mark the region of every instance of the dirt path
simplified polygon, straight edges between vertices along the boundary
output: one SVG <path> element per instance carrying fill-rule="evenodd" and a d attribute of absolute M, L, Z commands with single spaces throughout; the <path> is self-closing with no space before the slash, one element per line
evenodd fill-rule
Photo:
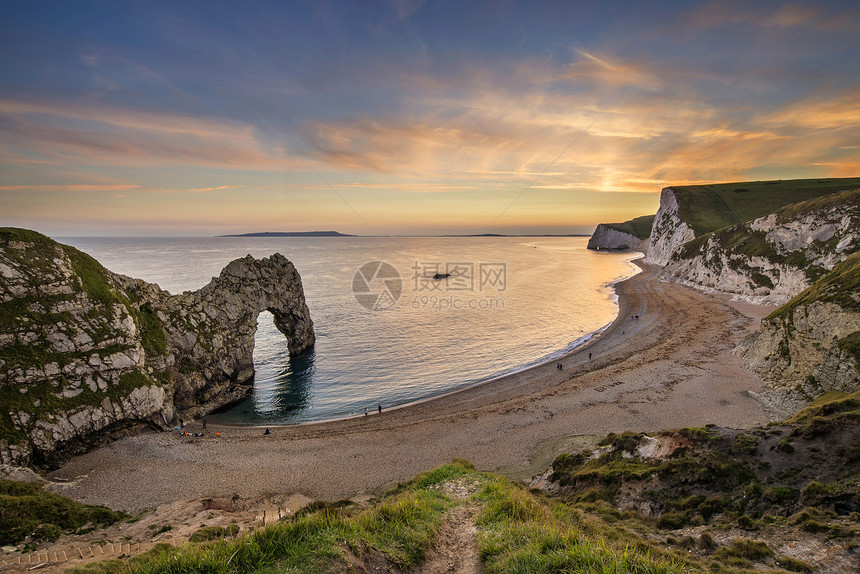
<path fill-rule="evenodd" d="M 756 324 L 760 309 L 735 308 L 722 298 L 658 280 L 653 270 L 647 271 L 617 286 L 621 312 L 615 323 L 589 343 L 560 360 L 565 369 L 558 371 L 555 362 L 423 403 L 355 419 L 318 424 L 277 427 L 266 437 L 259 428 L 221 428 L 222 438 L 207 437 L 189 440 L 174 433 L 155 433 L 126 438 L 75 459 L 51 476 L 72 481 L 64 494 L 83 502 L 136 512 L 173 500 L 238 495 L 243 498 L 292 493 L 332 500 L 381 491 L 420 472 L 462 456 L 484 471 L 503 470 L 511 478 L 524 479 L 544 469 L 573 436 L 628 430 L 647 431 L 710 423 L 741 428 L 768 422 L 763 410 L 745 391 L 761 391 L 761 380 L 744 369 L 730 350 Z"/>
<path fill-rule="evenodd" d="M 450 514 L 439 532 L 435 546 L 428 555 L 426 561 L 415 573 L 420 574 L 480 574 L 482 570 L 479 557 L 476 538 L 477 532 L 475 521 L 477 510 L 476 506 L 472 504 L 465 504 L 456 507 Z"/>

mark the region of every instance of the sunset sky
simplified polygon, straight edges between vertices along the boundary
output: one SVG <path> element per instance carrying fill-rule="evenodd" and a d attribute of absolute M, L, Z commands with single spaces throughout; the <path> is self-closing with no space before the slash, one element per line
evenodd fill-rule
<path fill-rule="evenodd" d="M 856 1 L 830 2 L 491 2 L 396 0 L 277 2 L 170 1 L 44 2 L 4 1 L 0 23 L 0 224 L 30 228 L 52 235 L 204 235 L 261 231 L 335 230 L 360 235 L 474 233 L 590 233 L 600 221 L 619 221 L 657 211 L 660 188 L 673 184 L 762 179 L 860 176 L 860 6 Z"/>

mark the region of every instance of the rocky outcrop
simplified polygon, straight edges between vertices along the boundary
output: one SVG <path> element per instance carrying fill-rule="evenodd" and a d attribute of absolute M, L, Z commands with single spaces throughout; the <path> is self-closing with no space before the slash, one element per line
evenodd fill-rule
<path fill-rule="evenodd" d="M 789 303 L 780 308 L 763 321 L 759 331 L 745 338 L 736 349 L 749 368 L 759 374 L 769 389 L 757 396 L 774 418 L 783 418 L 806 406 L 817 396 L 830 391 L 853 392 L 860 390 L 860 294 L 858 279 L 860 272 L 860 253 L 855 253 Z"/>
<path fill-rule="evenodd" d="M 737 298 L 757 303 L 781 305 L 808 287 L 819 277 L 860 248 L 860 190 L 853 190 L 788 206 L 770 215 L 709 233 L 683 245 L 671 254 L 660 278 L 703 288 L 732 294 Z"/>
<path fill-rule="evenodd" d="M 653 265 L 665 265 L 674 252 L 688 241 L 692 241 L 696 236 L 693 232 L 693 228 L 681 219 L 681 208 L 676 192 L 670 187 L 666 187 L 660 194 L 660 206 L 654 219 L 654 226 L 651 230 L 651 241 L 644 262 Z"/>
<path fill-rule="evenodd" d="M 591 250 L 629 250 L 647 252 L 650 239 L 639 239 L 633 234 L 615 229 L 606 224 L 599 224 L 592 235 L 587 244 L 587 248 Z"/>
<path fill-rule="evenodd" d="M 679 197 L 672 188 L 664 188 L 661 193 L 660 205 L 655 218 L 651 233 L 649 249 L 644 261 L 649 264 L 661 266 L 666 264 L 673 253 L 679 249 L 683 244 L 694 239 L 695 234 L 691 226 L 681 219 Z"/>
<path fill-rule="evenodd" d="M 314 344 L 313 326 L 296 269 L 280 254 L 259 261 L 249 256 L 232 262 L 203 289 L 174 296 L 155 285 L 109 272 L 86 254 L 31 231 L 7 228 L 0 230 L 0 460 L 4 463 L 57 466 L 69 455 L 85 450 L 142 424 L 162 429 L 246 396 L 252 388 L 254 335 L 258 313 L 271 310 L 277 327 L 285 335 L 290 354 L 298 354 Z"/>
<path fill-rule="evenodd" d="M 787 206 L 859 188 L 860 178 L 834 179 L 780 180 L 676 186 L 668 187 L 662 190 L 659 209 L 656 215 L 650 235 L 650 246 L 645 262 L 663 267 L 687 242 L 709 233 L 770 215 Z"/>

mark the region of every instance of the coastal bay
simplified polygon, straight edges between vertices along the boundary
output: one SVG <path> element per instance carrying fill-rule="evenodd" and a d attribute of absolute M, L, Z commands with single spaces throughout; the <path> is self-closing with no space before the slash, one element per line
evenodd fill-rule
<path fill-rule="evenodd" d="M 732 302 L 725 297 L 658 280 L 656 268 L 639 263 L 643 272 L 616 285 L 619 302 L 619 317 L 603 332 L 559 360 L 403 408 L 331 422 L 274 427 L 268 436 L 261 427 L 215 427 L 210 424 L 205 437 L 190 439 L 177 433 L 146 433 L 128 437 L 75 459 L 48 477 L 68 481 L 64 494 L 82 502 L 136 512 L 175 500 L 232 495 L 248 498 L 277 494 L 296 494 L 327 500 L 377 493 L 426 469 L 458 457 L 469 459 L 481 470 L 498 471 L 521 480 L 546 469 L 554 456 L 575 438 L 628 430 L 643 431 L 713 424 L 744 429 L 768 421 L 761 405 L 746 393 L 761 391 L 761 379 L 744 369 L 732 350 L 741 338 L 755 329 L 772 308 Z M 185 428 L 199 431 L 197 421 Z"/>

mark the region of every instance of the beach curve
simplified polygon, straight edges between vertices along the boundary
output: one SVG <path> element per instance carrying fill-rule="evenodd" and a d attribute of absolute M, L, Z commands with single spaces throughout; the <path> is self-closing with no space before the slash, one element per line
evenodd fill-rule
<path fill-rule="evenodd" d="M 708 424 L 745 428 L 768 421 L 763 409 L 747 392 L 759 392 L 763 383 L 730 352 L 741 338 L 755 328 L 771 308 L 733 303 L 724 296 L 703 293 L 681 285 L 659 281 L 656 268 L 636 262 L 644 271 L 615 285 L 620 313 L 614 322 L 587 342 L 556 360 L 397 409 L 349 419 L 276 427 L 267 436 L 257 427 L 220 427 L 221 437 L 214 437 L 212 424 L 203 438 L 190 439 L 177 433 L 148 432 L 125 438 L 76 458 L 48 476 L 69 481 L 64 494 L 80 501 L 136 513 L 174 500 L 231 495 L 250 498 L 276 494 L 297 494 L 329 500 L 376 492 L 459 456 L 470 460 L 481 470 L 504 472 L 517 477 L 550 461 L 568 437 L 628 430 L 647 431 Z M 199 432 L 199 422 L 186 426 Z"/>

